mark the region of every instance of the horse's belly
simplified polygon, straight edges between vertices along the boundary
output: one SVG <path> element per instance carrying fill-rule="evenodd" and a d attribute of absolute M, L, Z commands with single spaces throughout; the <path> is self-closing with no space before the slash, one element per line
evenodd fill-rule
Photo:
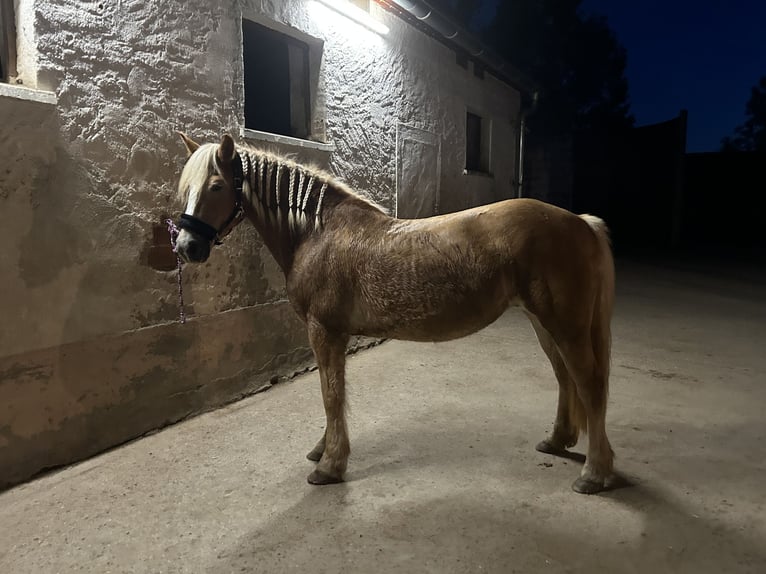
<path fill-rule="evenodd" d="M 354 334 L 417 341 L 445 341 L 469 335 L 491 324 L 513 303 L 513 298 L 503 284 L 495 282 L 477 290 L 455 294 L 451 293 L 421 293 L 421 297 L 393 299 L 386 301 L 369 300 L 364 302 L 354 315 L 356 320 L 352 321 Z"/>
<path fill-rule="evenodd" d="M 445 341 L 460 338 L 474 333 L 482 329 L 498 319 L 507 308 L 508 304 L 497 306 L 478 315 L 468 310 L 461 312 L 454 310 L 450 312 L 408 322 L 404 325 L 393 329 L 390 338 L 415 341 Z"/>

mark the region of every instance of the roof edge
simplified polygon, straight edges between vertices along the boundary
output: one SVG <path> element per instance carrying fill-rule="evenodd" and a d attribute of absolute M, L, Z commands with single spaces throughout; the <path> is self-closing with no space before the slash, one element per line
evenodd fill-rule
<path fill-rule="evenodd" d="M 505 83 L 529 96 L 534 97 L 540 90 L 539 84 L 517 69 L 508 61 L 447 15 L 424 0 L 374 0 L 381 6 L 443 43 L 463 51 L 473 60 L 480 63 L 487 71 Z"/>

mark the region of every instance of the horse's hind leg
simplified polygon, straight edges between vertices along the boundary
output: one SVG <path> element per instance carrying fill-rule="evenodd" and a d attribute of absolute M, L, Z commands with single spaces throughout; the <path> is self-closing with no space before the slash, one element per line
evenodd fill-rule
<path fill-rule="evenodd" d="M 560 454 L 577 443 L 580 428 L 585 428 L 585 414 L 576 395 L 576 386 L 569 372 L 552 336 L 540 323 L 537 317 L 528 312 L 527 314 L 536 333 L 540 344 L 550 361 L 559 386 L 558 405 L 553 431 L 550 437 L 541 441 L 536 446 L 536 450 L 551 454 Z"/>
<path fill-rule="evenodd" d="M 322 394 L 326 417 L 326 427 L 324 436 L 315 449 L 322 448 L 321 457 L 316 468 L 308 477 L 308 482 L 312 484 L 328 484 L 342 482 L 350 450 L 345 415 L 345 364 L 348 336 L 335 334 L 327 331 L 321 324 L 309 319 L 308 326 L 309 339 L 317 361 L 321 383 Z"/>
<path fill-rule="evenodd" d="M 319 462 L 325 450 L 326 442 L 326 435 L 324 432 L 322 436 L 315 446 L 307 455 L 307 459 L 308 459 L 314 462 Z"/>
<path fill-rule="evenodd" d="M 583 333 L 558 345 L 568 370 L 571 374 L 576 386 L 577 395 L 587 417 L 588 445 L 586 460 L 580 476 L 573 484 L 573 489 L 580 493 L 592 494 L 603 490 L 605 483 L 612 474 L 613 466 L 613 452 L 606 434 L 605 423 L 608 383 L 608 365 L 606 368 L 597 361 L 589 334 Z"/>

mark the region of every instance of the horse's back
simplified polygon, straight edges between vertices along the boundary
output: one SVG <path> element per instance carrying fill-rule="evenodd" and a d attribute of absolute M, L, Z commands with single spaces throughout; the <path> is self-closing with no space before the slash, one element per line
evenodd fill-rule
<path fill-rule="evenodd" d="M 597 218 L 586 216 L 593 220 L 593 225 L 583 217 L 559 207 L 532 198 L 517 198 L 480 206 L 453 213 L 415 220 L 396 220 L 391 226 L 391 233 L 396 234 L 427 235 L 437 244 L 469 248 L 495 261 L 502 260 L 525 264 L 533 267 L 553 261 L 559 264 L 561 259 L 572 259 L 573 252 L 579 251 L 588 257 L 599 245 L 595 234 Z"/>

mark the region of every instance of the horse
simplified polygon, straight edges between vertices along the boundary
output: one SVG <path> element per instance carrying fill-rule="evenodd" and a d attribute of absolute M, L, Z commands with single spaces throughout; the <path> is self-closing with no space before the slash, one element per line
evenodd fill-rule
<path fill-rule="evenodd" d="M 344 481 L 350 449 L 345 410 L 345 365 L 348 340 L 355 335 L 416 341 L 445 341 L 469 335 L 492 323 L 511 306 L 520 307 L 527 315 L 558 380 L 558 405 L 552 433 L 535 447 L 538 451 L 568 457 L 581 432 L 589 434 L 587 453 L 581 473 L 571 486 L 576 492 L 590 494 L 604 490 L 613 472 L 613 453 L 605 429 L 611 345 L 610 325 L 614 298 L 614 266 L 607 226 L 599 217 L 576 214 L 538 200 L 519 198 L 421 219 L 397 219 L 326 172 L 237 143 L 226 133 L 218 143 L 199 144 L 180 132 L 188 153 L 178 184 L 178 201 L 187 205 L 178 222 L 177 253 L 186 263 L 206 262 L 212 249 L 244 219 L 250 219 L 284 274 L 289 302 L 305 325 L 319 372 L 326 422 L 325 432 L 306 457 L 317 463 L 307 480 L 316 486 Z"/>

